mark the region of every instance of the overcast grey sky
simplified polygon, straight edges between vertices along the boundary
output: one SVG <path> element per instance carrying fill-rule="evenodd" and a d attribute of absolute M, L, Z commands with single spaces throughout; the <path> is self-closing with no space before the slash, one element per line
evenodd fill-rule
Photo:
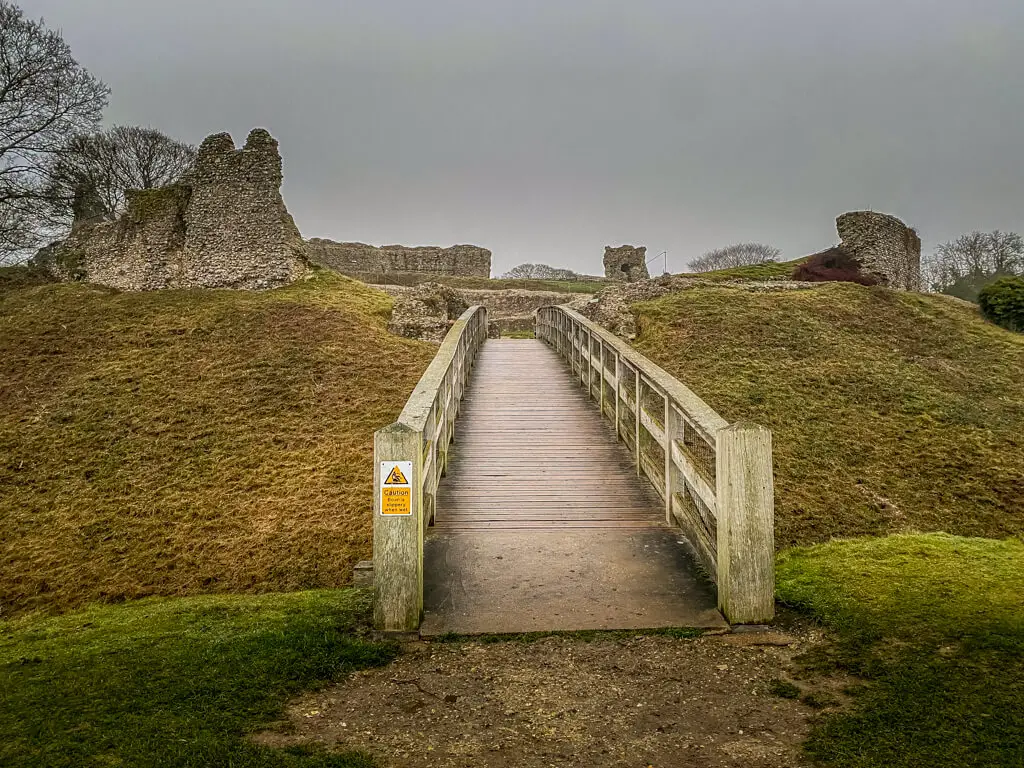
<path fill-rule="evenodd" d="M 709 248 L 749 239 L 773 243 L 792 259 L 835 242 L 834 217 L 845 210 L 869 208 L 893 213 L 919 229 L 926 249 L 970 229 L 1024 229 L 1024 2 L 1020 0 L 627 0 L 286 0 L 18 0 L 26 13 L 62 30 L 79 61 L 113 88 L 107 121 L 151 125 L 190 142 L 227 129 L 240 144 L 251 127 L 264 126 L 281 141 L 285 199 L 304 235 L 376 243 L 432 244 L 475 243 L 493 249 L 495 274 L 528 260 L 599 273 L 604 244 L 644 244 L 651 256 L 667 249 L 672 272 Z"/>

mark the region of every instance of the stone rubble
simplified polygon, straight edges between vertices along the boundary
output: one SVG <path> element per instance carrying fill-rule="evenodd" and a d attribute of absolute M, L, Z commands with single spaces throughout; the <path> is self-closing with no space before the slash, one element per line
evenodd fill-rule
<path fill-rule="evenodd" d="M 452 288 L 438 283 L 428 282 L 396 295 L 391 319 L 388 326 L 390 332 L 400 336 L 440 343 L 454 323 L 470 305 Z"/>

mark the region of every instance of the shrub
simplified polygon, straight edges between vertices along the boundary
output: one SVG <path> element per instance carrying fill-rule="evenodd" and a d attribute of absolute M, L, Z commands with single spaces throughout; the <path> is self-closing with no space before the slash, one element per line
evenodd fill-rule
<path fill-rule="evenodd" d="M 978 301 L 983 316 L 990 321 L 1011 331 L 1024 332 L 1024 276 L 1002 277 L 980 290 Z"/>
<path fill-rule="evenodd" d="M 835 247 L 813 255 L 796 267 L 792 274 L 792 280 L 816 282 L 837 281 L 852 282 L 864 285 L 877 285 L 877 279 L 870 275 L 862 272 L 860 261 L 842 247 Z"/>

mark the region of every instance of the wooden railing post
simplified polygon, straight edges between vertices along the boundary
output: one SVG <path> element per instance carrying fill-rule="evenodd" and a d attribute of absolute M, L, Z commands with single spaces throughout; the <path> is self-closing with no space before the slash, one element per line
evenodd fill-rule
<path fill-rule="evenodd" d="M 717 581 L 719 607 L 730 623 L 760 623 L 770 620 L 774 614 L 774 504 L 771 431 L 754 424 L 740 422 L 718 430 L 716 444 L 717 555 L 718 572 Z"/>
<path fill-rule="evenodd" d="M 615 405 L 614 409 L 615 431 L 616 441 L 620 440 L 620 409 L 621 393 L 620 389 L 621 377 L 621 363 L 619 354 L 615 351 L 614 355 L 615 363 L 615 380 L 614 389 Z"/>
<path fill-rule="evenodd" d="M 374 587 L 374 625 L 379 630 L 394 632 L 410 632 L 418 629 L 423 602 L 423 555 L 422 496 L 423 434 L 399 422 L 375 432 L 374 440 L 374 514 L 373 537 Z M 382 507 L 382 491 L 387 487 L 381 469 L 382 463 L 411 461 L 411 477 L 406 478 L 411 484 L 408 514 L 384 514 Z"/>
<path fill-rule="evenodd" d="M 675 493 L 674 476 L 673 446 L 676 434 L 676 424 L 675 411 L 672 405 L 671 398 L 666 394 L 664 398 L 664 434 L 665 438 L 664 453 L 664 493 L 666 523 L 672 524 L 673 520 L 672 509 L 672 501 Z"/>
<path fill-rule="evenodd" d="M 641 461 L 641 433 L 642 419 L 641 415 L 642 407 L 642 377 L 639 367 L 635 367 L 635 387 L 634 391 L 635 443 L 634 441 L 636 471 L 638 476 L 642 476 Z"/>

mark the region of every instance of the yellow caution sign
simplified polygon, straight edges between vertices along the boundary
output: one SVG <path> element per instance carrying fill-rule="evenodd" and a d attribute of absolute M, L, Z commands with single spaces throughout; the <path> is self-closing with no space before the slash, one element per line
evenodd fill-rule
<path fill-rule="evenodd" d="M 380 464 L 380 477 L 383 478 L 380 489 L 380 515 L 385 516 L 412 516 L 412 490 L 410 478 L 412 477 L 412 461 L 388 461 Z"/>

